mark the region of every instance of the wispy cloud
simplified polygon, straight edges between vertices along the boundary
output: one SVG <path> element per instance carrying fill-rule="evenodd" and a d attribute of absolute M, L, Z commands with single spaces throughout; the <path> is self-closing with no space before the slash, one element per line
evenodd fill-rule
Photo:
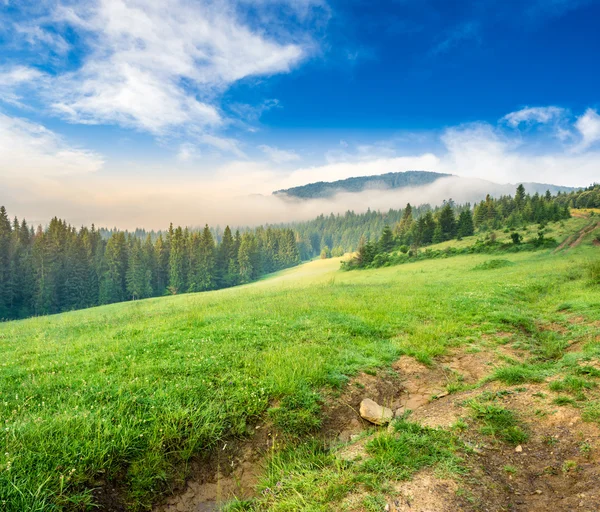
<path fill-rule="evenodd" d="M 10 67 L 0 67 L 0 99 L 6 103 L 12 104 L 24 108 L 28 108 L 21 101 L 24 93 L 24 89 L 28 89 L 36 81 L 44 80 L 44 74 L 35 68 L 19 65 Z"/>
<path fill-rule="evenodd" d="M 261 145 L 257 147 L 273 162 L 276 163 L 286 163 L 299 160 L 300 156 L 296 152 L 292 151 L 279 149 L 279 148 L 267 145 Z"/>
<path fill-rule="evenodd" d="M 520 110 L 505 115 L 501 120 L 505 122 L 512 127 L 517 127 L 522 123 L 528 124 L 541 123 L 547 123 L 561 118 L 566 114 L 566 110 L 562 108 L 553 106 L 546 106 L 544 107 L 526 107 Z"/>
<path fill-rule="evenodd" d="M 199 140 L 203 143 L 225 153 L 230 153 L 240 158 L 245 158 L 247 157 L 240 147 L 240 143 L 236 139 L 217 136 L 210 134 L 204 134 L 199 137 Z"/>
<path fill-rule="evenodd" d="M 430 50 L 430 54 L 435 56 L 447 53 L 460 44 L 466 41 L 478 41 L 480 36 L 480 24 L 476 21 L 468 21 L 453 28 L 445 34 L 439 42 Z"/>
<path fill-rule="evenodd" d="M 586 150 L 600 141 L 600 116 L 595 110 L 588 108 L 584 114 L 577 119 L 575 126 L 581 137 L 580 142 L 574 147 L 575 151 L 580 152 Z M 600 176 L 600 168 L 598 173 Z"/>
<path fill-rule="evenodd" d="M 293 41 L 290 35 L 279 32 L 275 35 L 248 23 L 239 12 L 238 2 L 231 0 L 190 2 L 186 0 L 94 0 L 89 2 L 66 3 L 48 2 L 49 7 L 37 27 L 29 21 L 19 23 L 13 33 L 40 47 L 52 47 L 61 52 L 67 51 L 65 40 L 60 33 L 69 31 L 76 34 L 84 51 L 78 57 L 81 63 L 76 69 L 61 68 L 47 77 L 50 83 L 38 92 L 52 113 L 73 123 L 92 124 L 115 124 L 148 132 L 159 136 L 191 126 L 206 133 L 219 129 L 228 123 L 219 103 L 220 94 L 232 84 L 243 79 L 288 72 L 309 55 L 308 44 Z M 302 11 L 310 8 L 315 2 L 303 1 Z"/>
<path fill-rule="evenodd" d="M 0 175 L 6 178 L 86 174 L 98 171 L 103 165 L 103 158 L 97 153 L 69 145 L 57 134 L 39 125 L 20 118 L 12 117 L 0 113 Z"/>

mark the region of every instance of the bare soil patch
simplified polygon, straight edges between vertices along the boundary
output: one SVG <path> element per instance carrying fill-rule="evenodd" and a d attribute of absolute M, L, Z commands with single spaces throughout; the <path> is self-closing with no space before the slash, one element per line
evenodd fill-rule
<path fill-rule="evenodd" d="M 389 496 L 386 511 L 444 511 L 535 512 L 596 511 L 600 509 L 600 430 L 596 424 L 582 422 L 580 409 L 552 404 L 555 393 L 549 391 L 547 383 L 508 387 L 497 382 L 490 382 L 450 394 L 446 391 L 449 384 L 478 384 L 506 359 L 523 360 L 525 354 L 508 344 L 498 344 L 498 338 L 510 339 L 512 333 L 483 340 L 481 345 L 442 357 L 431 368 L 409 357 L 401 357 L 392 367 L 392 371 L 381 370 L 375 375 L 362 373 L 352 379 L 343 392 L 325 397 L 324 420 L 321 436 L 335 446 L 346 443 L 336 451 L 340 459 L 351 460 L 368 457 L 363 445 L 373 436 L 364 431 L 375 427 L 359 417 L 359 403 L 364 398 L 369 398 L 399 413 L 411 409 L 410 420 L 427 426 L 448 428 L 461 419 L 467 419 L 468 429 L 458 435 L 474 450 L 464 459 L 469 472 L 465 477 L 441 478 L 429 469 L 418 472 L 411 480 L 394 484 L 394 493 Z M 155 512 L 179 511 L 184 512 L 218 510 L 222 500 L 252 496 L 263 467 L 261 462 L 272 445 L 273 430 L 263 425 L 251 439 L 224 449 L 208 464 L 199 462 L 192 472 L 193 477 L 162 505 L 156 507 Z M 530 436 L 518 452 L 514 446 L 481 434 L 477 423 L 470 419 L 469 401 L 484 393 L 494 396 L 494 403 L 514 412 Z M 362 495 L 353 494 L 343 503 L 349 510 L 361 510 Z M 548 329 L 563 329 L 559 324 L 549 324 Z"/>

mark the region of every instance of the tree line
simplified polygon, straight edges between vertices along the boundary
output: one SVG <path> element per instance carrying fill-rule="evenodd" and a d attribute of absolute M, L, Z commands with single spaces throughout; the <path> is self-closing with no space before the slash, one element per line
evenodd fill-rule
<path fill-rule="evenodd" d="M 570 207 L 578 196 L 577 193 L 552 195 L 549 191 L 544 195 L 537 194 L 532 195 L 526 194 L 523 185 L 519 185 L 514 196 L 505 196 L 495 199 L 488 195 L 483 201 L 475 204 L 472 210 L 469 204 L 457 205 L 451 200 L 446 202 L 436 211 L 428 210 L 423 214 L 415 215 L 413 207 L 407 204 L 398 223 L 392 228 L 386 224 L 377 240 L 368 240 L 363 237 L 359 243 L 356 256 L 345 265 L 346 268 L 365 268 L 382 259 L 380 256 L 398 250 L 402 253 L 416 254 L 419 248 L 453 239 L 459 240 L 464 237 L 474 235 L 476 230 L 483 232 L 504 227 L 513 230 L 528 224 L 563 220 L 570 217 Z M 520 243 L 519 233 L 512 237 L 516 244 Z"/>
<path fill-rule="evenodd" d="M 377 244 L 385 226 L 397 226 L 404 219 L 402 234 L 405 238 L 400 245 L 411 245 L 415 236 L 423 238 L 419 243 L 429 244 L 457 236 L 460 231 L 462 236 L 466 236 L 458 227 L 462 210 L 471 210 L 474 228 L 480 231 L 497 229 L 501 226 L 516 228 L 522 225 L 538 222 L 546 222 L 564 217 L 566 211 L 570 208 L 600 208 L 600 185 L 595 185 L 573 192 L 560 192 L 555 195 L 549 194 L 527 194 L 524 187 L 519 185 L 514 197 L 509 195 L 493 198 L 489 196 L 475 204 L 456 204 L 451 200 L 439 206 L 435 207 L 425 204 L 382 212 L 369 210 L 363 213 L 351 211 L 341 214 L 320 215 L 316 219 L 285 225 L 293 228 L 297 232 L 301 252 L 305 258 L 339 256 L 356 250 L 361 243 L 371 242 Z M 435 234 L 436 222 L 445 207 L 445 220 Z M 456 225 L 456 234 L 447 210 L 447 203 L 454 212 Z M 417 221 L 424 217 L 420 224 L 406 228 L 409 219 Z"/>
<path fill-rule="evenodd" d="M 230 228 L 226 227 L 218 244 L 208 226 L 198 231 L 170 226 L 169 230 L 154 238 L 149 234 L 143 239 L 136 235 L 115 230 L 106 238 L 96 227 L 78 229 L 57 218 L 53 218 L 45 229 L 30 227 L 25 220 L 10 220 L 4 207 L 0 207 L 0 320 L 24 318 L 29 316 L 56 313 L 98 305 L 165 295 L 218 289 L 250 282 L 265 274 L 298 264 L 301 260 L 295 233 L 291 228 L 262 227 L 233 234 Z"/>

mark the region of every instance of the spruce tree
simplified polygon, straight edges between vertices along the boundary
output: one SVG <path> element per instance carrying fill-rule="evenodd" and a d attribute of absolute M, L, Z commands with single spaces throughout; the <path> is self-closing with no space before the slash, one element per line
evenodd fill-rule
<path fill-rule="evenodd" d="M 136 237 L 133 242 L 129 251 L 128 266 L 126 274 L 126 279 L 127 293 L 128 297 L 134 300 L 146 298 L 152 296 L 152 272 L 148 265 L 148 261 L 141 243 L 140 239 Z"/>
<path fill-rule="evenodd" d="M 118 232 L 113 234 L 107 242 L 104 254 L 104 264 L 105 270 L 101 280 L 100 291 L 100 302 L 104 304 L 122 301 L 126 298 L 126 285 L 127 263 L 128 256 L 127 251 L 127 242 L 124 233 Z"/>
<path fill-rule="evenodd" d="M 470 209 L 465 209 L 460 213 L 458 222 L 457 233 L 459 237 L 472 236 L 474 233 L 473 216 Z"/>
<path fill-rule="evenodd" d="M 219 287 L 227 287 L 235 285 L 238 281 L 239 275 L 237 268 L 238 264 L 238 254 L 235 253 L 235 243 L 229 226 L 226 226 L 221 243 L 218 249 L 217 265 L 218 283 Z"/>
<path fill-rule="evenodd" d="M 214 239 L 208 225 L 205 225 L 200 241 L 200 255 L 198 264 L 199 266 L 198 270 L 199 278 L 198 280 L 201 291 L 214 289 L 217 285 L 216 278 L 216 249 Z"/>
<path fill-rule="evenodd" d="M 455 237 L 456 231 L 456 221 L 454 211 L 452 207 L 449 203 L 446 203 L 440 212 L 439 219 L 439 225 L 441 233 L 442 241 L 449 240 Z"/>
<path fill-rule="evenodd" d="M 170 293 L 173 294 L 183 293 L 186 289 L 186 241 L 184 237 L 184 233 L 181 227 L 177 227 L 171 237 L 170 247 L 169 268 L 169 283 L 168 288 Z"/>
<path fill-rule="evenodd" d="M 378 251 L 384 253 L 392 252 L 391 251 L 395 245 L 393 233 L 390 227 L 386 224 L 384 228 L 381 236 L 378 243 Z"/>
<path fill-rule="evenodd" d="M 11 224 L 4 206 L 0 206 L 0 320 L 9 318 L 10 314 L 9 308 L 12 300 L 12 291 L 10 283 L 10 259 L 11 237 Z"/>

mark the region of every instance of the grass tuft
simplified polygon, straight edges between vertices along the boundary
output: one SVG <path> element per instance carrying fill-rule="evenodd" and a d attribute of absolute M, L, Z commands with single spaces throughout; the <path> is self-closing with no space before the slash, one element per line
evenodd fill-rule
<path fill-rule="evenodd" d="M 509 410 L 491 403 L 482 403 L 476 400 L 472 400 L 469 404 L 473 412 L 473 416 L 478 422 L 482 424 L 481 433 L 485 435 L 489 435 L 515 445 L 523 443 L 527 441 L 529 436 L 523 429 L 513 412 Z"/>

